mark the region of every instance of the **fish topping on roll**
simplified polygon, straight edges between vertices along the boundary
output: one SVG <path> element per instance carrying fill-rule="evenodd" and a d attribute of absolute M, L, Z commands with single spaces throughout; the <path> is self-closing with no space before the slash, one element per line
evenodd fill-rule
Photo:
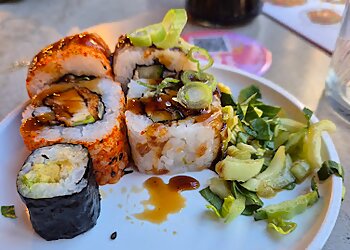
<path fill-rule="evenodd" d="M 109 59 L 111 53 L 106 43 L 96 34 L 89 33 L 85 32 L 80 34 L 75 35 L 64 38 L 48 46 L 39 52 L 33 59 L 30 65 L 26 81 L 27 90 L 30 97 L 32 97 L 48 87 L 52 84 L 58 82 L 67 75 L 79 77 L 86 76 L 109 78 L 112 79 L 112 72 Z"/>
<path fill-rule="evenodd" d="M 173 174 L 188 171 L 195 171 L 210 167 L 217 156 L 220 146 L 221 137 L 220 132 L 223 125 L 220 100 L 220 94 L 216 87 L 217 83 L 213 75 L 204 71 L 212 65 L 212 59 L 206 50 L 186 43 L 180 38 L 180 34 L 187 20 L 186 11 L 173 9 L 168 12 L 161 23 L 148 26 L 119 38 L 114 55 L 113 67 L 115 78 L 122 83 L 124 88 L 127 92 L 126 122 L 133 161 L 140 172 L 151 174 Z M 203 64 L 198 60 L 198 56 L 207 59 L 207 63 Z"/>
<path fill-rule="evenodd" d="M 41 92 L 35 96 L 22 114 L 22 123 L 20 130 L 24 142 L 28 149 L 32 150 L 41 147 L 58 143 L 66 143 L 81 144 L 87 147 L 92 158 L 95 175 L 97 180 L 100 185 L 117 182 L 123 174 L 123 169 L 127 166 L 128 160 L 128 147 L 126 135 L 124 115 L 125 102 L 124 95 L 119 84 L 109 79 L 99 78 L 94 79 L 60 83 L 55 84 Z"/>
<path fill-rule="evenodd" d="M 104 105 L 99 94 L 92 91 L 83 85 L 92 85 L 88 82 L 81 82 L 78 84 L 73 84 L 67 83 L 56 85 L 51 88 L 44 91 L 32 99 L 32 106 L 34 109 L 31 118 L 26 122 L 27 126 L 31 126 L 36 125 L 38 129 L 43 125 L 60 125 L 70 127 L 91 123 L 92 123 L 103 118 L 104 110 Z M 34 122 L 36 124 L 30 124 Z"/>

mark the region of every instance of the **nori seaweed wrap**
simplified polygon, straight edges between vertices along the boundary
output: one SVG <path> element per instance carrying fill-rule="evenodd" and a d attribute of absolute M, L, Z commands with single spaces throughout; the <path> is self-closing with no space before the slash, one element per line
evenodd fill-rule
<path fill-rule="evenodd" d="M 21 198 L 28 208 L 32 225 L 35 231 L 42 237 L 47 240 L 68 239 L 76 236 L 89 230 L 95 225 L 100 212 L 100 200 L 99 189 L 93 173 L 92 163 L 88 153 L 87 149 L 80 145 L 62 144 L 58 144 L 40 148 L 32 152 L 25 162 L 20 171 L 17 178 L 17 189 Z"/>

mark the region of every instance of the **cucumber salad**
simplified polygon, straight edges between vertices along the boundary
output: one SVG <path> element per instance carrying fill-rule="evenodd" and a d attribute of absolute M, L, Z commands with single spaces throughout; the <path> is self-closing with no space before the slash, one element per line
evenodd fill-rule
<path fill-rule="evenodd" d="M 298 225 L 290 220 L 295 216 L 303 212 L 318 201 L 320 195 L 317 187 L 316 176 L 321 182 L 333 174 L 343 178 L 343 169 L 340 164 L 330 160 L 322 162 L 321 149 L 322 132 L 332 132 L 336 129 L 334 123 L 325 119 L 311 125 L 310 120 L 313 113 L 309 109 L 304 108 L 305 123 L 283 117 L 283 110 L 279 107 L 268 105 L 261 101 L 261 91 L 253 85 L 241 90 L 236 101 L 232 98 L 232 94 L 229 88 L 219 82 L 218 87 L 221 93 L 221 100 L 224 123 L 224 128 L 221 133 L 222 143 L 220 160 L 215 166 L 215 170 L 219 176 L 211 179 L 208 187 L 199 192 L 210 203 L 206 206 L 227 224 L 239 215 L 254 216 L 254 220 L 266 220 L 268 228 L 283 234 L 291 233 Z M 292 200 L 285 201 L 281 203 L 265 206 L 261 198 L 270 198 L 283 190 L 290 190 L 305 180 L 309 180 L 311 176 L 310 192 L 299 196 Z M 346 190 L 343 185 L 343 197 Z"/>

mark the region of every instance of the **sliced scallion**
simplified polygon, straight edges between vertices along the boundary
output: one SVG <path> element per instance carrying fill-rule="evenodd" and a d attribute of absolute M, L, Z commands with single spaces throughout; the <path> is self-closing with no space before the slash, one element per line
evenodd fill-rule
<path fill-rule="evenodd" d="M 163 40 L 165 40 L 164 39 L 166 35 L 166 31 L 162 23 L 156 23 L 158 24 L 153 24 L 146 27 L 145 29 L 147 30 L 151 37 L 153 43 L 157 43 Z"/>
<path fill-rule="evenodd" d="M 165 49 L 173 47 L 179 44 L 180 35 L 183 29 L 187 22 L 187 15 L 185 9 L 170 9 L 166 14 L 163 19 L 161 23 L 153 24 L 137 30 L 127 35 L 134 46 L 141 46 L 139 47 L 155 45 L 159 48 Z"/>
<path fill-rule="evenodd" d="M 192 82 L 187 84 L 180 88 L 177 95 L 177 100 L 184 106 L 189 109 L 203 109 L 208 107 L 212 102 L 213 95 L 212 92 L 211 88 L 207 85 L 206 85 L 201 82 Z"/>
<path fill-rule="evenodd" d="M 134 46 L 145 47 L 151 46 L 152 44 L 152 39 L 150 34 L 147 29 L 143 28 L 141 28 L 127 35 Z"/>
<path fill-rule="evenodd" d="M 197 64 L 197 67 L 198 71 L 204 71 L 212 66 L 214 61 L 212 57 L 210 55 L 208 51 L 202 48 L 195 46 L 189 50 L 188 55 L 189 60 Z M 195 58 L 195 54 L 199 54 L 201 56 L 205 57 L 206 60 L 208 60 L 207 64 L 203 66 L 201 66 L 200 62 L 201 61 Z"/>
<path fill-rule="evenodd" d="M 159 95 L 163 90 L 163 89 L 167 88 L 171 86 L 175 83 L 175 84 L 179 82 L 179 80 L 172 78 L 166 78 L 157 86 L 156 90 L 156 94 Z"/>
<path fill-rule="evenodd" d="M 140 85 L 146 87 L 152 90 L 156 90 L 157 89 L 157 85 L 153 85 L 145 82 L 139 81 L 135 81 Z"/>
<path fill-rule="evenodd" d="M 183 9 L 170 9 L 166 14 L 163 19 L 161 23 L 165 30 L 166 34 L 163 40 L 159 41 L 153 41 L 156 46 L 156 47 L 165 49 L 173 47 L 178 44 L 179 39 L 182 31 L 187 22 L 187 14 L 185 10 Z"/>
<path fill-rule="evenodd" d="M 191 82 L 197 81 L 202 82 L 202 83 L 207 85 L 214 91 L 216 88 L 217 83 L 213 75 L 208 73 L 202 72 L 203 71 L 198 72 L 190 70 L 185 70 L 181 76 L 181 80 L 183 83 L 185 85 Z"/>

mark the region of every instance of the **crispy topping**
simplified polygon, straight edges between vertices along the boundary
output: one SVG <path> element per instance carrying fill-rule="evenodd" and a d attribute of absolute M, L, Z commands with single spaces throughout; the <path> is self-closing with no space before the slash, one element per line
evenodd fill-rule
<path fill-rule="evenodd" d="M 34 70 L 38 63 L 43 62 L 53 54 L 57 51 L 62 50 L 66 47 L 70 45 L 77 45 L 89 47 L 93 47 L 101 52 L 108 58 L 111 53 L 106 43 L 97 34 L 87 33 L 83 33 L 75 35 L 66 37 L 50 45 L 39 52 L 33 59 L 30 66 L 29 70 Z"/>

